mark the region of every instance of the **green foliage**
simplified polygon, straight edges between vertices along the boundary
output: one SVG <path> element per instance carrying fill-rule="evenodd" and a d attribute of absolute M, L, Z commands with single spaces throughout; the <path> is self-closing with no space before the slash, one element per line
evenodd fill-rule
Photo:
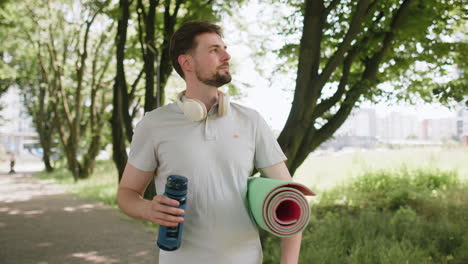
<path fill-rule="evenodd" d="M 88 178 L 75 183 L 71 174 L 70 171 L 63 167 L 58 167 L 52 173 L 42 172 L 35 175 L 41 179 L 51 179 L 58 183 L 65 185 L 65 186 L 69 192 L 74 193 L 83 198 L 99 201 L 105 204 L 113 207 L 117 207 L 116 192 L 117 194 L 117 180 L 115 176 L 117 173 L 115 166 L 111 161 L 97 161 L 92 175 Z"/>
<path fill-rule="evenodd" d="M 383 83 L 391 84 L 392 89 L 387 89 L 383 86 L 378 86 L 373 89 L 367 89 L 363 98 L 374 102 L 402 100 L 412 103 L 422 100 L 429 102 L 437 100 L 446 104 L 463 101 L 463 96 L 468 95 L 466 55 L 468 51 L 466 29 L 466 5 L 461 0 L 421 1 L 414 1 L 410 4 L 407 17 L 400 22 L 395 30 L 391 31 L 392 18 L 403 1 L 391 0 L 384 0 L 371 5 L 358 32 L 355 36 L 350 50 L 356 51 L 356 58 L 352 63 L 348 84 L 349 88 L 360 79 L 366 63 L 381 47 L 385 34 L 390 31 L 395 35 L 389 50 L 378 66 L 379 70 L 376 84 Z M 281 17 L 268 25 L 272 34 L 263 37 L 272 39 L 277 35 L 281 36 L 282 46 L 273 50 L 280 60 L 273 73 L 283 72 L 296 73 L 300 46 L 300 37 L 303 33 L 304 6 L 305 1 L 269 1 L 271 5 L 278 9 L 292 9 L 287 14 L 278 13 Z M 320 43 L 320 68 L 323 69 L 334 53 L 343 42 L 355 13 L 358 1 L 337 1 L 320 30 L 323 34 Z M 336 87 L 342 75 L 342 67 L 338 67 L 327 82 L 332 87 Z M 271 52 L 271 47 L 259 45 L 257 49 L 266 48 L 258 54 L 264 55 Z M 333 1 L 324 1 L 324 6 L 328 7 Z M 323 97 L 327 97 L 330 93 L 325 93 Z"/>
<path fill-rule="evenodd" d="M 398 170 L 393 170 L 369 172 L 365 173 L 347 186 L 339 188 L 323 197 L 326 200 L 336 202 L 337 200 L 346 205 L 364 207 L 370 207 L 382 210 L 389 210 L 394 211 L 405 207 L 412 206 L 416 209 L 422 200 L 433 198 L 440 199 L 448 194 L 443 192 L 449 188 L 453 188 L 459 184 L 457 173 L 453 171 L 441 171 L 437 169 L 418 169 L 410 171 L 404 167 Z"/>
<path fill-rule="evenodd" d="M 320 201 L 312 206 L 312 217 L 309 225 L 304 232 L 300 259 L 300 263 L 360 263 L 461 263 L 468 258 L 468 231 L 465 226 L 468 215 L 468 186 L 459 181 L 456 173 L 450 171 L 422 170 L 409 171 L 405 169 L 397 171 L 384 172 L 386 171 L 369 172 L 347 185 L 329 191 L 320 195 Z M 280 240 L 270 236 L 264 242 L 264 263 L 277 263 L 280 256 L 278 250 Z"/>

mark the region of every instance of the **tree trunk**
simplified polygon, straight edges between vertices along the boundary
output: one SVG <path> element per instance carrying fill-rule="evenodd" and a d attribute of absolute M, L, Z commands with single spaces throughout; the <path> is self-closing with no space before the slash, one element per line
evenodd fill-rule
<path fill-rule="evenodd" d="M 127 0 L 119 0 L 119 7 L 121 14 L 118 21 L 118 27 L 115 41 L 116 43 L 116 66 L 117 70 L 113 90 L 113 108 L 111 120 L 113 149 L 113 159 L 118 171 L 118 180 L 120 183 L 128 157 L 126 151 L 126 140 L 128 137 L 125 130 L 124 111 L 128 111 L 128 107 L 126 110 L 123 104 L 124 96 L 127 96 L 127 86 L 124 67 L 125 49 L 127 36 L 128 20 L 130 15 L 129 10 L 130 2 Z"/>
<path fill-rule="evenodd" d="M 151 1 L 147 11 L 142 13 L 147 15 L 144 17 L 145 27 L 145 43 L 142 43 L 143 49 L 143 55 L 145 78 L 145 97 L 144 112 L 149 112 L 156 108 L 160 105 L 155 99 L 155 70 L 156 58 L 158 57 L 157 50 L 155 43 L 155 30 L 156 8 L 160 1 Z M 144 193 L 143 197 L 148 200 L 152 200 L 156 193 L 155 185 L 153 180 L 151 180 Z M 138 3 L 140 9 L 144 10 L 141 0 Z M 142 28 L 140 25 L 139 29 L 141 32 Z"/>
<path fill-rule="evenodd" d="M 39 134 L 39 143 L 42 147 L 43 153 L 42 159 L 45 166 L 46 172 L 52 172 L 54 169 L 52 165 L 50 160 L 52 144 L 54 135 L 53 126 L 50 122 L 50 116 L 53 115 L 51 107 L 40 106 L 38 110 L 31 106 L 32 107 L 28 107 L 28 110 L 33 119 L 37 133 Z M 43 102 L 39 104 L 44 104 L 45 99 L 40 96 L 39 100 Z M 40 89 L 44 89 L 44 95 L 46 87 L 41 87 Z"/>
<path fill-rule="evenodd" d="M 50 159 L 51 153 L 52 133 L 49 133 L 52 131 L 48 131 L 48 133 L 44 133 L 44 131 L 38 132 L 40 137 L 40 143 L 42 147 L 43 151 L 43 155 L 42 159 L 45 166 L 46 171 L 51 173 L 54 169 L 51 164 Z"/>

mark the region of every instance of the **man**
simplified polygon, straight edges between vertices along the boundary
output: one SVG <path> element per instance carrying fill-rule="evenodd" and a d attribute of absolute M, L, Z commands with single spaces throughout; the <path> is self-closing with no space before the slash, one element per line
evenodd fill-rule
<path fill-rule="evenodd" d="M 160 251 L 160 264 L 212 263 L 219 264 L 230 263 L 257 264 L 262 262 L 262 254 L 258 231 L 246 208 L 247 179 L 255 167 L 267 177 L 286 180 L 292 180 L 284 162 L 286 158 L 265 121 L 256 111 L 229 101 L 228 97 L 221 93 L 218 88 L 232 80 L 229 70 L 230 56 L 223 41 L 220 27 L 203 21 L 193 21 L 184 24 L 175 32 L 171 40 L 171 58 L 175 69 L 186 82 L 186 90 L 178 96 L 177 102 L 159 108 L 146 114 L 136 127 L 127 164 L 118 191 L 118 205 L 129 216 L 166 226 L 176 226 L 183 221 L 182 245 L 177 251 Z M 187 207 L 185 211 L 173 207 L 178 206 L 178 202 L 161 195 L 156 195 L 152 201 L 144 200 L 142 195 L 146 187 L 153 178 L 154 174 L 157 193 L 162 195 L 168 175 L 182 175 L 188 178 Z M 282 263 L 298 263 L 301 234 L 291 237 L 282 239 Z"/>

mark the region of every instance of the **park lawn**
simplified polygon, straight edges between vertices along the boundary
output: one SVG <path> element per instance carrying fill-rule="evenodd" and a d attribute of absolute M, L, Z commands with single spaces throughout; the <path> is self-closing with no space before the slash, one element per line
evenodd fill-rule
<path fill-rule="evenodd" d="M 351 264 L 400 263 L 444 263 L 455 264 L 468 263 L 468 231 L 466 227 L 468 216 L 468 187 L 466 181 L 461 181 L 456 172 L 431 169 L 408 170 L 404 167 L 398 170 L 368 172 L 343 185 L 332 188 L 320 194 L 320 199 L 312 204 L 312 218 L 303 235 L 300 263 L 347 263 Z M 264 241 L 264 263 L 278 263 L 280 256 L 278 238 L 270 236 Z"/>
<path fill-rule="evenodd" d="M 317 156 L 311 155 L 297 172 L 295 180 L 312 187 L 319 195 L 312 199 L 312 215 L 310 223 L 304 232 L 300 263 L 441 263 L 454 264 L 468 263 L 468 233 L 465 222 L 468 218 L 467 155 L 467 148 L 439 148 L 435 149 L 401 149 L 385 151 L 361 151 L 339 155 Z M 64 169 L 58 169 L 53 173 L 39 173 L 38 177 L 52 179 L 63 184 L 72 192 L 84 198 L 99 200 L 108 205 L 116 207 L 117 175 L 113 163 L 109 161 L 99 161 L 91 178 L 74 183 L 71 174 Z M 280 253 L 279 238 L 268 236 L 264 242 L 264 263 L 279 263 Z"/>
<path fill-rule="evenodd" d="M 65 186 L 69 192 L 73 193 L 82 198 L 100 201 L 109 206 L 116 208 L 117 204 L 116 197 L 118 184 L 117 171 L 112 161 L 97 161 L 95 169 L 93 172 L 92 176 L 87 179 L 81 180 L 75 183 L 72 175 L 66 168 L 62 167 L 58 168 L 52 173 L 40 172 L 35 175 L 41 179 L 51 179 Z"/>
<path fill-rule="evenodd" d="M 295 174 L 294 180 L 304 184 L 319 192 L 343 184 L 364 173 L 382 169 L 389 170 L 405 167 L 409 169 L 429 168 L 433 169 L 450 170 L 455 170 L 462 179 L 468 179 L 468 147 L 430 147 L 408 148 L 382 149 L 365 150 L 365 149 L 350 151 L 345 150 L 323 155 L 319 154 L 320 150 L 311 154 L 306 160 L 298 169 Z"/>

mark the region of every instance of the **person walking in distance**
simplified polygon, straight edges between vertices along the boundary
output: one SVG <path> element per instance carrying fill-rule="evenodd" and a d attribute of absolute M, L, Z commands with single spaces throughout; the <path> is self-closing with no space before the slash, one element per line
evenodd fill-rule
<path fill-rule="evenodd" d="M 15 153 L 12 151 L 8 153 L 9 155 L 10 165 L 10 169 L 9 173 L 12 174 L 16 173 L 15 171 L 16 157 Z"/>
<path fill-rule="evenodd" d="M 159 264 L 192 264 L 227 263 L 262 264 L 262 252 L 258 230 L 246 207 L 247 180 L 256 167 L 266 177 L 291 181 L 291 176 L 284 162 L 287 159 L 267 124 L 257 111 L 233 102 L 219 88 L 231 81 L 229 65 L 231 57 L 223 40 L 221 28 L 217 25 L 204 21 L 192 21 L 183 24 L 172 36 L 170 46 L 172 65 L 185 82 L 185 90 L 179 94 L 176 101 L 147 113 L 136 126 L 127 163 L 118 190 L 118 205 L 123 212 L 132 217 L 149 221 L 162 226 L 174 227 L 184 222 L 181 247 L 174 251 L 160 251 Z M 175 208 L 179 202 L 163 196 L 166 180 L 169 175 L 182 175 L 188 179 L 187 204 L 186 210 Z M 302 234 L 282 239 L 281 250 L 281 264 L 298 263 Z M 157 194 L 151 202 L 141 197 L 149 183 L 154 178 Z"/>

